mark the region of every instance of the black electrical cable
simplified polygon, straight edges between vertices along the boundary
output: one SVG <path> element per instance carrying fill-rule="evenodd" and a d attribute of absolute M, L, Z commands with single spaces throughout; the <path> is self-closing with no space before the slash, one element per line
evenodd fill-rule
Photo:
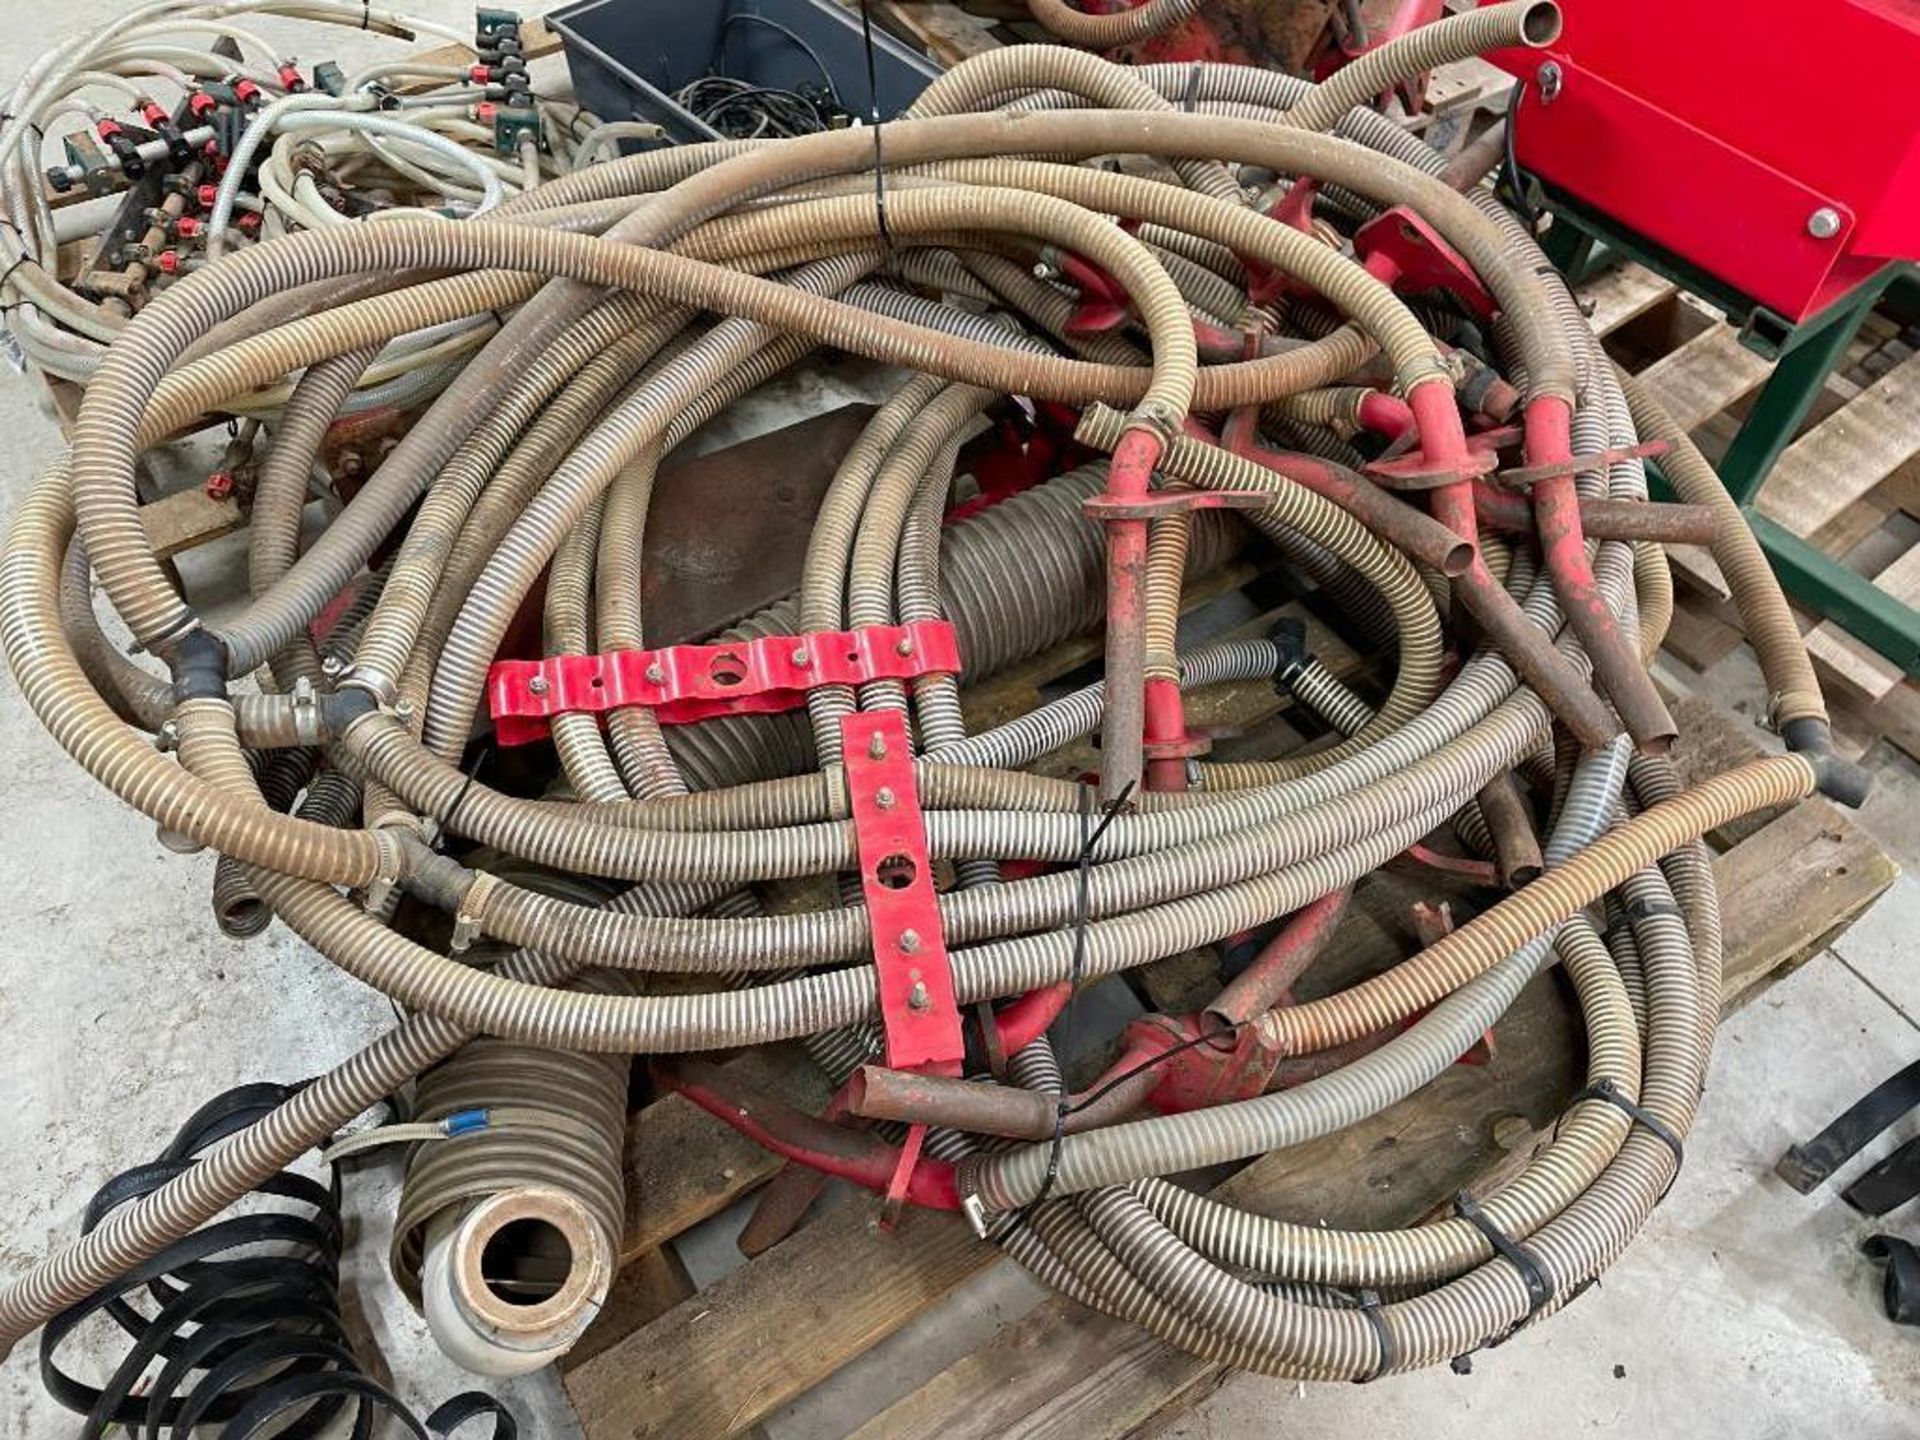
<path fill-rule="evenodd" d="M 727 32 L 737 23 L 753 23 L 779 33 L 807 55 L 819 72 L 829 93 L 836 88 L 832 73 L 818 52 L 806 39 L 790 28 L 766 16 L 750 12 L 736 11 L 726 16 L 722 23 L 720 37 L 716 45 L 716 55 L 723 57 Z M 724 63 L 713 68 L 725 70 Z"/>
<path fill-rule="evenodd" d="M 199 1427 L 218 1425 L 220 1440 L 247 1440 L 266 1431 L 287 1440 L 338 1432 L 335 1422 L 352 1409 L 352 1440 L 370 1440 L 383 1414 L 420 1440 L 448 1435 L 471 1419 L 493 1416 L 492 1440 L 515 1440 L 519 1429 L 510 1411 L 480 1391 L 464 1393 L 419 1420 L 395 1394 L 367 1376 L 354 1353 L 341 1313 L 339 1264 L 345 1237 L 338 1171 L 325 1181 L 284 1170 L 255 1187 L 247 1200 L 54 1317 L 42 1332 L 39 1356 L 42 1383 L 57 1403 L 85 1416 L 81 1440 L 95 1440 L 117 1425 L 133 1433 L 184 1440 Z M 158 1159 L 114 1176 L 91 1199 L 82 1218 L 83 1233 L 193 1167 L 201 1154 L 285 1104 L 301 1087 L 261 1083 L 225 1091 L 193 1113 Z M 56 1355 L 71 1334 L 100 1313 L 110 1318 L 131 1341 L 104 1385 L 90 1385 L 61 1368 Z"/>

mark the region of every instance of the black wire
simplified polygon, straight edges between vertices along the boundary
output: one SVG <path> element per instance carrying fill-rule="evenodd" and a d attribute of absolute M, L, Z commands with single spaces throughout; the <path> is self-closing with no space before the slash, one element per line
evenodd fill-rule
<path fill-rule="evenodd" d="M 1521 217 L 1530 234 L 1538 234 L 1539 217 L 1526 193 L 1524 179 L 1518 165 L 1516 143 L 1518 114 L 1527 88 L 1527 80 L 1519 79 L 1511 95 L 1505 119 L 1506 127 L 1504 139 L 1503 178 L 1509 193 L 1509 202 Z"/>
<path fill-rule="evenodd" d="M 786 26 L 766 16 L 750 12 L 736 11 L 729 14 L 722 22 L 720 38 L 715 51 L 723 63 L 715 68 L 724 69 L 724 48 L 727 31 L 738 22 L 754 23 L 779 33 L 807 55 L 819 72 L 829 94 L 836 89 L 833 75 L 817 51 L 800 35 Z"/>
<path fill-rule="evenodd" d="M 480 770 L 493 753 L 491 746 L 482 746 L 468 769 L 464 780 L 445 816 L 439 823 L 432 846 L 437 850 L 443 849 L 454 820 L 473 786 Z"/>
<path fill-rule="evenodd" d="M 870 13 L 868 0 L 861 0 L 860 9 L 863 42 L 869 91 L 869 120 L 873 135 L 876 214 L 877 227 L 889 259 L 893 256 L 895 248 L 886 219 L 880 108 L 878 102 L 876 64 Z"/>
<path fill-rule="evenodd" d="M 1081 843 L 1078 858 L 1075 934 L 1068 981 L 1069 997 L 1061 1022 L 1061 1049 L 1063 1056 L 1071 1056 L 1077 1017 L 1073 1002 L 1083 978 L 1090 913 L 1090 880 L 1094 848 L 1133 793 L 1134 784 L 1131 780 L 1107 806 L 1098 826 L 1090 826 L 1092 814 L 1092 790 L 1084 785 L 1079 792 Z M 1032 1212 L 1048 1197 L 1057 1179 L 1064 1144 L 1066 1119 L 1080 1107 L 1072 1104 L 1064 1079 L 1056 1099 L 1055 1118 L 1046 1172 L 1037 1194 L 1019 1211 L 1013 1226 L 1000 1238 L 1005 1239 L 1024 1225 Z M 1104 1094 L 1111 1084 L 1097 1093 Z"/>

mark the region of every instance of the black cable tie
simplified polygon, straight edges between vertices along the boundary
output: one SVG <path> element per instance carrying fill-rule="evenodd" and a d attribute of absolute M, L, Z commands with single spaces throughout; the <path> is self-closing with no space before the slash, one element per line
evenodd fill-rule
<path fill-rule="evenodd" d="M 444 818 L 440 821 L 433 843 L 435 850 L 443 850 L 446 838 L 450 832 L 453 822 L 474 784 L 479 771 L 492 754 L 491 746 L 481 748 Z"/>
<path fill-rule="evenodd" d="M 1356 1307 L 1374 1331 L 1379 1347 L 1379 1360 L 1370 1372 L 1355 1379 L 1356 1384 L 1368 1384 L 1395 1368 L 1399 1361 L 1398 1347 L 1382 1308 L 1382 1300 L 1378 1292 L 1370 1289 L 1364 1289 L 1357 1292 Z"/>
<path fill-rule="evenodd" d="M 0 272 L 0 289 L 4 289 L 7 283 L 18 269 L 29 262 L 31 257 L 23 252 L 4 272 Z M 16 305 L 20 302 L 12 302 Z"/>
<path fill-rule="evenodd" d="M 1182 109 L 1189 114 L 1196 112 L 1203 67 L 1202 61 L 1194 61 L 1189 69 L 1182 100 Z"/>
<path fill-rule="evenodd" d="M 1488 1241 L 1498 1256 L 1511 1264 L 1519 1275 L 1528 1293 L 1529 1303 L 1526 1316 L 1506 1333 L 1510 1335 L 1533 1319 L 1554 1297 L 1554 1287 L 1551 1279 L 1534 1254 L 1500 1230 L 1464 1190 L 1454 1197 L 1453 1207 L 1455 1214 L 1474 1226 Z"/>
<path fill-rule="evenodd" d="M 362 7 L 363 11 L 361 29 L 364 32 L 370 30 L 370 6 L 371 0 L 362 0 Z"/>
<path fill-rule="evenodd" d="M 1635 1101 L 1630 1099 L 1608 1078 L 1574 1093 L 1567 1109 L 1588 1100 L 1599 1100 L 1613 1105 L 1667 1146 L 1674 1156 L 1674 1171 L 1659 1198 L 1663 1200 L 1677 1179 L 1685 1159 L 1684 1142 L 1674 1130 Z"/>

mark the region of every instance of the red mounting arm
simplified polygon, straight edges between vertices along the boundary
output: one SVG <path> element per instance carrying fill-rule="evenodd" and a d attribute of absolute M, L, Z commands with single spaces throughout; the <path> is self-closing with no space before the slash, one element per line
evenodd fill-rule
<path fill-rule="evenodd" d="M 856 685 L 879 679 L 912 679 L 935 673 L 958 673 L 961 668 L 955 632 L 946 621 L 924 621 L 900 626 L 876 626 L 850 631 L 764 637 L 736 644 L 676 646 L 653 650 L 495 662 L 490 671 L 488 692 L 498 743 L 512 746 L 545 738 L 552 715 L 576 711 L 600 712 L 635 705 L 651 707 L 662 724 L 690 723 L 720 715 L 781 712 L 803 704 L 807 690 L 827 684 Z"/>

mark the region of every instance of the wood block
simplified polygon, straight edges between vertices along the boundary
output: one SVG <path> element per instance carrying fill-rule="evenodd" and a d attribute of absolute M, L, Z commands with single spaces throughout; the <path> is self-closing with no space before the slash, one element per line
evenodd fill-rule
<path fill-rule="evenodd" d="M 784 1162 L 678 1094 L 668 1094 L 634 1115 L 628 1137 L 627 1213 L 622 1245 L 622 1264 L 626 1264 L 722 1210 L 740 1196 L 772 1177 Z M 756 1087 L 767 1089 L 817 1113 L 825 1105 L 829 1091 L 822 1073 L 792 1046 L 750 1051 L 728 1063 L 728 1069 Z"/>
<path fill-rule="evenodd" d="M 165 559 L 243 528 L 248 521 L 238 502 L 230 497 L 216 500 L 199 489 L 177 491 L 142 507 L 138 511 L 147 539 L 157 559 Z"/>

